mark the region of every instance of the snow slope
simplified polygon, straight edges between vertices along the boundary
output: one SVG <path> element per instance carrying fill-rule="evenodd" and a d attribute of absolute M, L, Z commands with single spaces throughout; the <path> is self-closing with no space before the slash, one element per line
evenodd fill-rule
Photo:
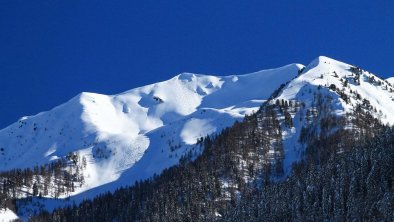
<path fill-rule="evenodd" d="M 258 110 L 261 105 L 279 86 L 288 82 L 273 101 L 280 100 L 295 101 L 306 105 L 304 110 L 313 109 L 316 93 L 328 95 L 332 98 L 331 105 L 336 115 L 351 114 L 357 105 L 369 101 L 372 114 L 383 122 L 389 124 L 394 124 L 394 88 L 382 79 L 368 72 L 351 65 L 327 57 L 321 56 L 312 61 L 307 67 L 297 64 L 292 64 L 279 68 L 242 75 L 235 75 L 222 77 L 188 73 L 178 75 L 169 80 L 134 89 L 117 95 L 104 95 L 92 93 L 82 93 L 66 103 L 46 112 L 24 118 L 0 131 L 0 171 L 41 165 L 63 157 L 70 152 L 78 152 L 87 159 L 87 166 L 84 172 L 86 183 L 71 194 L 71 201 L 78 202 L 86 198 L 92 198 L 98 194 L 131 184 L 138 180 L 147 178 L 159 173 L 164 169 L 178 163 L 181 156 L 190 152 L 197 155 L 201 152 L 201 147 L 195 144 L 199 138 L 211 133 L 215 133 L 241 119 L 247 114 Z M 298 142 L 301 128 L 307 125 L 304 112 L 292 113 L 294 126 L 288 129 L 282 124 L 284 150 L 285 152 L 284 166 L 286 175 L 290 172 L 292 163 L 298 160 L 305 147 Z M 48 210 L 71 203 L 67 201 L 49 199 L 38 199 Z M 339 91 L 348 97 L 347 102 L 342 98 Z M 301 68 L 305 68 L 299 76 L 298 73 Z"/>
<path fill-rule="evenodd" d="M 18 219 L 18 216 L 12 211 L 8 209 L 0 209 L 0 222 L 5 222 L 12 221 Z"/>
<path fill-rule="evenodd" d="M 180 74 L 167 81 L 149 85 L 115 95 L 105 95 L 93 93 L 81 93 L 66 103 L 46 112 L 40 113 L 34 116 L 24 117 L 17 122 L 0 131 L 0 171 L 16 168 L 25 168 L 44 164 L 65 156 L 71 152 L 77 152 L 87 159 L 87 166 L 84 172 L 85 185 L 76 189 L 73 195 L 86 191 L 80 198 L 92 197 L 98 193 L 109 190 L 113 190 L 123 185 L 129 185 L 137 180 L 147 178 L 178 162 L 180 157 L 191 149 L 196 153 L 200 152 L 195 144 L 199 138 L 218 131 L 233 124 L 235 120 L 240 119 L 246 114 L 255 111 L 279 86 L 295 77 L 303 66 L 296 63 L 279 68 L 242 75 L 236 75 L 220 77 L 188 73 Z M 105 184 L 109 184 L 103 188 L 90 190 Z"/>
<path fill-rule="evenodd" d="M 309 104 L 313 101 L 309 88 L 312 92 L 316 92 L 319 85 L 327 88 L 332 85 L 341 90 L 345 94 L 349 96 L 350 101 L 347 103 L 342 99 L 338 98 L 337 103 L 338 109 L 338 113 L 350 113 L 354 109 L 356 105 L 362 103 L 363 98 L 369 100 L 371 104 L 378 112 L 371 112 L 385 123 L 394 124 L 394 87 L 387 84 L 384 80 L 369 72 L 360 69 L 360 84 L 356 84 L 354 81 L 355 74 L 351 71 L 351 67 L 356 67 L 327 57 L 321 56 L 310 63 L 305 69 L 302 74 L 287 85 L 281 94 L 277 99 L 300 100 L 308 104 Z M 359 99 L 355 99 L 355 93 L 359 94 L 362 99 Z M 383 115 L 381 116 L 377 116 L 380 110 Z M 343 83 L 347 80 L 347 86 Z M 330 94 L 335 95 L 333 91 Z"/>
<path fill-rule="evenodd" d="M 318 93 L 324 95 L 328 95 L 332 100 L 330 105 L 334 108 L 333 113 L 337 115 L 351 114 L 358 104 L 363 104 L 366 99 L 372 107 L 369 111 L 377 118 L 378 118 L 384 123 L 394 125 L 394 88 L 378 77 L 373 74 L 353 66 L 324 56 L 320 56 L 314 60 L 304 69 L 302 74 L 290 82 L 274 100 L 288 100 L 299 102 L 305 104 L 305 110 L 312 110 L 316 101 L 315 97 Z M 283 127 L 283 134 L 285 154 L 284 167 L 287 174 L 290 172 L 292 164 L 300 158 L 300 155 L 304 149 L 303 145 L 298 142 L 300 134 L 301 128 L 308 124 L 305 119 L 305 113 L 299 112 L 293 115 L 294 126 L 290 129 Z M 348 97 L 348 101 L 346 101 L 338 94 L 338 90 Z M 356 71 L 359 75 L 359 84 L 355 81 Z M 300 114 L 303 118 L 303 121 L 300 120 Z M 336 90 L 329 89 L 334 87 L 334 85 Z"/>
<path fill-rule="evenodd" d="M 391 77 L 386 79 L 390 84 L 394 85 L 394 77 Z"/>

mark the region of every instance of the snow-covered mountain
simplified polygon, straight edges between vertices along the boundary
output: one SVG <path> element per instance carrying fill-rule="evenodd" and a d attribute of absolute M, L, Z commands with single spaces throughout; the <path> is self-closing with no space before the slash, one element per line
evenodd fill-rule
<path fill-rule="evenodd" d="M 195 145 L 199 138 L 218 131 L 233 124 L 235 120 L 240 120 L 246 114 L 257 110 L 264 100 L 268 99 L 273 91 L 296 76 L 303 65 L 292 64 L 280 68 L 262 71 L 244 75 L 236 75 L 221 77 L 188 73 L 178 75 L 166 81 L 134 89 L 120 94 L 110 96 L 93 93 L 81 93 L 66 103 L 46 112 L 40 113 L 34 116 L 24 117 L 17 122 L 0 131 L 0 170 L 4 171 L 16 168 L 24 168 L 42 165 L 76 152 L 87 160 L 87 165 L 84 171 L 85 185 L 75 190 L 72 195 L 115 181 L 117 182 L 108 186 L 103 190 L 112 190 L 123 185 L 129 185 L 137 180 L 146 178 L 160 172 L 167 167 L 177 164 L 181 156 L 190 150 L 196 153 L 200 152 Z"/>
<path fill-rule="evenodd" d="M 394 85 L 389 83 L 390 79 L 386 81 L 369 72 L 352 65 L 347 64 L 324 56 L 320 56 L 307 65 L 301 74 L 284 87 L 277 97 L 272 100 L 272 102 L 279 100 L 291 101 L 303 104 L 303 109 L 297 112 L 292 113 L 292 117 L 294 126 L 290 128 L 282 126 L 283 140 L 285 152 L 284 166 L 286 174 L 290 172 L 292 164 L 301 158 L 301 154 L 304 150 L 304 144 L 299 142 L 301 129 L 311 124 L 308 121 L 308 112 L 317 116 L 323 112 L 316 104 L 318 103 L 317 98 L 320 94 L 323 97 L 330 98 L 330 101 L 325 101 L 332 110 L 330 114 L 338 116 L 348 116 L 345 118 L 353 118 L 352 114 L 358 106 L 369 112 L 383 123 L 393 125 L 394 123 Z"/>
<path fill-rule="evenodd" d="M 302 74 L 287 85 L 281 94 L 277 99 L 297 100 L 304 101 L 307 105 L 313 102 L 313 98 L 310 92 L 318 92 L 320 88 L 331 89 L 325 93 L 331 94 L 338 109 L 338 114 L 345 113 L 351 113 L 358 104 L 368 103 L 370 106 L 370 112 L 384 123 L 390 124 L 394 124 L 394 87 L 390 82 L 394 78 L 390 78 L 386 81 L 369 72 L 355 66 L 340 62 L 324 56 L 320 56 L 314 60 L 304 69 Z"/>
<path fill-rule="evenodd" d="M 316 105 L 316 95 L 323 95 L 331 99 L 324 101 L 333 108 L 332 113 L 339 116 L 351 116 L 354 110 L 361 107 L 386 124 L 394 124 L 394 78 L 382 79 L 373 74 L 359 68 L 321 55 L 306 66 L 294 64 L 275 69 L 261 71 L 249 74 L 219 77 L 199 74 L 184 73 L 166 81 L 138 88 L 119 94 L 110 96 L 92 93 L 82 93 L 66 103 L 46 112 L 34 116 L 26 117 L 0 131 L 0 171 L 42 165 L 66 156 L 71 152 L 76 153 L 85 158 L 87 163 L 83 171 L 86 183 L 71 193 L 71 199 L 77 202 L 85 198 L 91 198 L 102 192 L 111 191 L 121 186 L 130 185 L 138 180 L 150 177 L 173 165 L 177 164 L 182 156 L 190 152 L 197 156 L 201 151 L 202 147 L 196 144 L 200 138 L 219 131 L 232 125 L 236 120 L 240 120 L 247 114 L 257 111 L 264 101 L 270 98 L 271 103 L 278 101 L 289 101 L 303 105 L 302 109 L 291 113 L 292 127 L 281 125 L 284 151 L 284 168 L 286 174 L 290 172 L 292 164 L 299 159 L 304 147 L 299 141 L 301 129 L 308 125 L 307 112 L 321 112 Z M 48 210 L 61 204 L 46 204 Z"/>

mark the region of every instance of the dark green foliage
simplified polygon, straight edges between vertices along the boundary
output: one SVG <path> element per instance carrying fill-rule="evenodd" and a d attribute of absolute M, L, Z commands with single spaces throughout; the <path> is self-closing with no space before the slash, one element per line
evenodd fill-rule
<path fill-rule="evenodd" d="M 15 199 L 23 197 L 39 196 L 43 195 L 45 196 L 49 195 L 56 198 L 63 194 L 68 194 L 74 191 L 75 184 L 84 184 L 84 179 L 82 173 L 81 175 L 83 165 L 81 166 L 76 164 L 81 160 L 78 154 L 69 154 L 66 159 L 62 159 L 43 166 L 38 167 L 22 169 L 15 169 L 4 172 L 0 172 L 0 208 L 4 208 L 6 204 L 8 208 L 14 208 L 9 204 L 13 204 Z M 73 170 L 69 171 L 65 170 L 66 167 Z"/>
<path fill-rule="evenodd" d="M 239 195 L 248 189 L 255 187 L 261 187 L 263 183 L 268 184 L 271 176 L 279 176 L 283 174 L 283 149 L 280 124 L 277 118 L 279 107 L 274 105 L 266 105 L 260 112 L 246 117 L 242 123 L 236 122 L 233 126 L 222 131 L 220 135 L 199 139 L 198 143 L 204 145 L 204 152 L 194 162 L 183 158 L 180 165 L 172 167 L 164 171 L 161 175 L 145 181 L 137 182 L 133 187 L 120 189 L 113 193 L 101 195 L 93 200 L 84 201 L 80 206 L 58 210 L 51 214 L 43 213 L 32 221 L 109 221 L 113 220 L 122 221 L 204 221 L 217 219 L 216 214 L 224 215 L 236 206 L 239 200 Z M 250 178 L 253 183 L 246 183 L 245 178 Z M 289 105 L 287 101 L 282 104 Z"/>
<path fill-rule="evenodd" d="M 343 84 L 344 87 L 347 87 L 348 85 L 348 79 L 345 79 L 344 83 Z"/>
<path fill-rule="evenodd" d="M 194 162 L 186 155 L 178 165 L 167 169 L 160 175 L 147 180 L 135 183 L 132 187 L 122 188 L 112 193 L 103 194 L 92 200 L 86 200 L 79 205 L 56 210 L 52 213 L 43 213 L 30 220 L 35 221 L 221 221 L 355 221 L 394 221 L 394 201 L 393 187 L 394 175 L 394 130 L 383 125 L 364 110 L 368 103 L 357 107 L 352 117 L 338 117 L 332 114 L 330 106 L 332 98 L 327 98 L 317 93 L 314 98 L 313 106 L 307 109 L 299 103 L 277 100 L 275 104 L 265 103 L 258 113 L 246 117 L 243 122 L 237 122 L 230 128 L 225 129 L 219 135 L 199 139 L 198 143 L 205 147 L 203 152 Z M 296 110 L 304 114 L 306 124 L 302 127 L 300 140 L 306 148 L 301 162 L 294 164 L 292 175 L 282 180 L 272 180 L 282 178 L 284 154 L 282 140 L 281 123 L 278 117 L 284 117 L 284 126 L 291 126 L 291 113 Z"/>
<path fill-rule="evenodd" d="M 337 145 L 326 157 L 323 163 L 319 164 L 314 160 L 307 160 L 294 166 L 294 174 L 282 183 L 271 184 L 262 188 L 250 191 L 254 194 L 244 194 L 242 202 L 224 219 L 231 221 L 286 221 L 394 221 L 394 195 L 393 191 L 394 167 L 394 130 L 385 127 L 380 129 L 377 137 L 360 141 L 356 145 L 344 146 L 346 151 L 340 151 L 341 147 Z M 332 135 L 318 145 L 323 149 L 331 148 L 332 144 L 328 141 L 341 135 Z M 312 145 L 315 151 L 310 153 L 316 153 L 316 146 Z"/>
<path fill-rule="evenodd" d="M 293 122 L 291 114 L 287 111 L 284 113 L 285 119 L 285 125 L 290 128 L 293 127 Z"/>

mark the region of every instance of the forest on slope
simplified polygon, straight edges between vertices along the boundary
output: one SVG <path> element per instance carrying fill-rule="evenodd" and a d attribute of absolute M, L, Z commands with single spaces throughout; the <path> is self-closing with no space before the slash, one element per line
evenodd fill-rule
<path fill-rule="evenodd" d="M 233 221 L 343 220 L 392 220 L 392 192 L 393 184 L 392 159 L 393 129 L 388 126 L 393 120 L 391 112 L 392 104 L 392 85 L 378 77 L 359 68 L 320 56 L 304 69 L 299 71 L 299 75 L 289 82 L 281 85 L 257 111 L 219 133 L 200 138 L 190 149 L 177 157 L 175 165 L 146 180 L 139 180 L 130 175 L 122 179 L 126 186 L 110 192 L 96 194 L 85 200 L 75 201 L 68 195 L 85 182 L 81 173 L 86 167 L 86 160 L 77 153 L 70 153 L 59 166 L 30 170 L 14 170 L 0 174 L 3 181 L 3 188 L 0 192 L 8 200 L 1 202 L 5 207 L 16 211 L 21 218 L 36 221 L 214 221 Z M 163 154 L 164 148 L 158 145 L 156 153 L 149 153 L 150 157 Z M 151 165 L 160 164 L 160 161 L 152 161 Z M 11 182 L 18 180 L 16 188 Z"/>
<path fill-rule="evenodd" d="M 52 213 L 44 212 L 37 216 L 31 218 L 31 221 L 218 221 L 257 221 L 320 220 L 394 220 L 394 195 L 393 190 L 394 168 L 394 129 L 382 124 L 360 105 L 351 116 L 338 116 L 330 114 L 331 107 L 326 105 L 324 96 L 318 96 L 315 109 L 321 111 L 317 113 L 303 111 L 303 104 L 290 101 L 266 102 L 258 112 L 224 130 L 220 134 L 200 139 L 198 144 L 204 147 L 203 153 L 197 157 L 190 153 L 182 158 L 179 165 L 169 168 L 159 175 L 147 180 L 138 182 L 130 187 L 120 188 L 116 192 L 103 194 L 92 200 L 86 200 L 80 204 L 56 210 Z M 283 173 L 283 148 L 280 124 L 291 125 L 293 119 L 285 117 L 291 113 L 300 111 L 306 115 L 299 118 L 308 118 L 310 124 L 302 129 L 299 140 L 306 146 L 302 161 L 294 164 L 290 176 Z"/>

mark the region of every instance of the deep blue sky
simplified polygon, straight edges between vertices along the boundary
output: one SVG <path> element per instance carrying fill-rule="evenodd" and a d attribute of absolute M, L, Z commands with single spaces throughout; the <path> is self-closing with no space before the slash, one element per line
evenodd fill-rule
<path fill-rule="evenodd" d="M 360 66 L 384 77 L 394 76 L 393 60 L 394 56 L 394 0 L 380 1 L 344 1 L 340 0 L 322 1 L 254 1 L 250 0 L 232 1 L 187 1 L 130 1 L 66 0 L 28 1 L 11 0 L 0 2 L 0 129 L 24 115 L 30 115 L 49 109 L 66 101 L 82 91 L 88 91 L 109 94 L 118 93 L 139 86 L 167 79 L 183 71 L 222 75 L 245 73 L 267 68 L 271 68 L 295 62 L 306 64 L 319 55 L 325 55 Z"/>

